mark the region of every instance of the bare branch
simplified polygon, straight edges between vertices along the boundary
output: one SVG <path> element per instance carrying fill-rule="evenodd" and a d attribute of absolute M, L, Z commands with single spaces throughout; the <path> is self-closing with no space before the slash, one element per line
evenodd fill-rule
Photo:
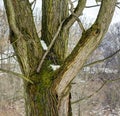
<path fill-rule="evenodd" d="M 12 42 L 13 46 L 13 47 L 15 50 L 16 56 L 19 60 L 20 67 L 22 71 L 26 75 L 32 75 L 29 73 L 32 73 L 37 70 L 36 69 L 39 62 L 38 60 L 35 59 L 39 59 L 43 56 L 42 55 L 43 50 L 41 45 L 39 35 L 38 37 L 37 31 L 35 27 L 33 16 L 32 11 L 31 13 L 31 8 L 29 0 L 25 1 L 23 0 L 21 1 L 17 0 L 16 2 L 14 1 L 8 0 L 4 0 L 5 7 L 7 15 L 8 21 L 10 28 L 10 38 Z M 19 10 L 24 9 L 25 11 L 25 13 Z M 19 15 L 15 15 L 17 14 L 18 11 L 19 13 Z M 31 61 L 33 65 L 31 67 Z M 27 30 L 25 31 L 23 33 L 23 30 Z M 17 12 L 14 11 L 16 10 Z M 24 2 L 24 6 L 23 4 Z M 15 43 L 17 44 L 14 44 Z"/>
<path fill-rule="evenodd" d="M 40 61 L 40 62 L 37 69 L 37 72 L 38 74 L 41 68 L 45 58 L 49 52 L 54 43 L 58 36 L 60 32 L 62 27 L 65 20 L 63 20 L 60 25 L 57 31 L 50 44 L 47 50 L 44 54 L 41 60 Z"/>
<path fill-rule="evenodd" d="M 30 4 L 31 6 L 35 3 L 36 5 L 36 0 L 33 0 Z"/>
<path fill-rule="evenodd" d="M 15 17 L 14 9 L 12 3 L 12 1 L 10 0 L 4 0 L 5 4 L 4 4 L 7 10 L 6 10 L 8 14 L 12 14 L 10 15 L 8 15 L 9 24 L 12 30 L 19 38 L 22 37 L 22 34 L 18 28 L 16 24 Z"/>
<path fill-rule="evenodd" d="M 75 13 L 78 18 L 82 13 L 84 8 L 85 8 L 86 0 L 79 0 L 78 3 L 78 4 L 75 9 L 74 11 L 74 15 Z M 67 29 L 71 27 L 72 25 L 76 20 L 75 16 L 71 14 L 68 18 L 65 19 L 67 20 L 65 20 L 63 28 L 66 28 Z"/>
<path fill-rule="evenodd" d="M 35 0 L 29 4 L 31 4 L 31 7 L 33 5 L 32 11 L 33 10 L 34 10 L 36 4 L 36 0 Z"/>
<path fill-rule="evenodd" d="M 78 2 L 76 1 L 78 0 L 74 0 L 74 1 L 71 2 L 73 3 Z"/>
<path fill-rule="evenodd" d="M 71 104 L 74 104 L 84 100 L 86 100 L 92 97 L 97 94 L 100 90 L 102 90 L 105 85 L 112 82 L 120 80 L 120 78 L 115 79 L 109 80 L 108 80 L 103 83 L 100 87 L 99 89 L 98 89 L 92 94 L 86 97 L 80 99 L 72 102 Z"/>
<path fill-rule="evenodd" d="M 5 60 L 15 56 L 14 54 L 5 58 L 0 59 L 1 60 Z"/>
<path fill-rule="evenodd" d="M 106 32 L 107 31 L 114 13 L 116 0 L 112 1 L 109 1 L 103 0 L 101 6 L 97 19 L 94 24 L 93 24 L 91 28 L 90 28 L 82 34 L 82 36 L 78 43 L 72 52 L 67 58 L 64 63 L 60 68 L 55 78 L 54 84 L 53 86 L 57 88 L 55 89 L 59 96 L 60 98 L 63 95 L 66 89 L 66 88 L 69 84 L 75 77 L 79 71 L 83 66 L 87 59 L 90 54 L 94 51 L 101 41 Z M 109 18 L 106 18 L 107 17 Z"/>
<path fill-rule="evenodd" d="M 96 4 L 98 5 L 87 6 L 84 8 L 89 8 L 96 7 L 100 6 L 100 4 Z"/>
<path fill-rule="evenodd" d="M 120 6 L 116 5 L 116 7 L 120 9 Z"/>
<path fill-rule="evenodd" d="M 90 95 L 86 97 L 84 97 L 78 100 L 72 102 L 71 104 L 74 104 L 84 100 L 86 100 L 92 97 L 98 93 L 106 84 L 108 81 L 106 81 L 98 88 L 100 89 L 98 89 L 93 93 Z"/>
<path fill-rule="evenodd" d="M 29 77 L 26 77 L 23 75 L 19 73 L 8 70 L 0 68 L 0 72 L 1 70 L 2 72 L 14 75 L 17 77 L 19 77 L 27 81 L 28 83 L 29 81 L 32 85 L 34 83 L 29 79 L 27 78 Z"/>
<path fill-rule="evenodd" d="M 84 65 L 84 67 L 93 65 L 99 63 L 103 62 L 108 59 L 112 58 L 113 56 L 118 55 L 116 54 L 120 52 L 120 49 L 118 50 L 109 56 L 103 59 L 95 61 L 91 63 Z"/>
<path fill-rule="evenodd" d="M 97 7 L 101 5 L 102 4 L 98 4 L 96 5 L 87 6 L 84 8 L 88 8 Z M 118 6 L 120 3 L 120 2 L 118 2 L 117 1 L 116 6 L 120 7 Z"/>
<path fill-rule="evenodd" d="M 118 4 L 120 4 L 120 2 L 115 3 Z"/>
<path fill-rule="evenodd" d="M 60 26 L 59 27 L 47 50 L 43 56 L 38 66 L 38 64 L 37 73 L 39 73 L 40 70 L 42 66 L 43 63 L 45 58 L 53 45 L 56 39 L 56 40 L 62 28 L 62 25 L 64 29 L 64 25 L 63 25 L 66 22 L 66 20 L 68 20 L 68 18 L 67 18 L 61 22 Z M 78 6 L 76 7 L 75 12 L 76 14 L 74 14 L 74 16 L 71 15 L 72 16 L 72 19 L 71 20 L 74 20 L 73 22 L 76 20 L 76 18 L 73 17 L 77 17 L 77 19 L 79 23 L 82 23 L 78 20 L 79 18 L 77 16 L 79 16 L 79 14 L 81 14 L 81 12 L 82 12 L 83 8 L 79 8 L 81 6 L 80 3 L 84 3 L 83 5 L 85 5 L 86 2 L 85 2 L 85 0 L 79 0 L 79 3 Z M 80 25 L 81 28 L 82 28 L 82 30 L 85 30 L 83 29 L 85 27 L 81 26 L 81 24 Z M 68 22 L 67 23 L 68 23 Z M 69 25 L 70 26 L 70 25 Z"/>
<path fill-rule="evenodd" d="M 74 12 L 74 7 L 72 6 L 74 6 L 71 0 L 69 0 L 69 1 L 71 5 L 71 9 L 70 10 L 72 15 L 74 16 L 78 23 L 80 28 L 82 31 L 83 33 L 85 31 L 84 27 L 80 19 L 79 20 L 79 16 L 78 18 L 77 16 Z"/>

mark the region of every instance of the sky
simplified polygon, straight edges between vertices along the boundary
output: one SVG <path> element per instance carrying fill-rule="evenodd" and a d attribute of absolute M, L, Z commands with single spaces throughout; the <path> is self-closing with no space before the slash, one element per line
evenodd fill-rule
<path fill-rule="evenodd" d="M 100 7 L 96 7 L 92 8 L 87 8 L 84 10 L 84 14 L 88 17 L 90 17 L 95 20 L 95 18 L 96 18 Z M 114 14 L 112 21 L 112 23 L 120 22 L 120 9 L 116 8 Z M 91 6 L 96 4 L 95 0 L 87 0 L 87 5 L 85 6 Z M 98 2 L 98 4 L 99 4 L 99 3 Z M 119 1 L 120 1 L 120 0 L 119 0 Z"/>
<path fill-rule="evenodd" d="M 90 21 L 94 22 L 95 18 L 96 19 L 99 9 L 99 7 L 95 7 L 93 8 L 85 8 L 83 12 L 84 16 L 87 17 L 88 21 L 89 19 L 90 17 Z M 116 8 L 114 14 L 112 21 L 112 24 L 118 22 L 120 22 L 120 9 Z M 96 5 L 96 4 L 95 0 L 87 0 L 87 2 L 86 6 L 89 6 Z M 37 0 L 36 7 L 36 8 L 41 9 L 41 1 L 43 0 Z M 34 0 L 29 0 L 32 1 Z M 119 1 L 120 3 L 120 0 L 118 0 Z"/>
<path fill-rule="evenodd" d="M 90 20 L 94 22 L 95 18 L 96 19 L 98 11 L 99 11 L 99 7 L 95 7 L 93 8 L 85 8 L 83 12 L 83 13 L 88 20 L 90 19 Z M 112 23 L 120 22 L 120 9 L 116 8 L 113 18 Z M 36 9 L 40 10 L 42 5 L 41 2 L 43 0 L 37 0 L 36 7 Z M 95 0 L 87 0 L 87 4 L 85 5 L 89 6 L 94 5 L 96 4 Z M 0 0 L 0 7 L 3 7 L 3 0 Z M 32 1 L 34 0 L 29 0 Z M 120 3 L 120 0 L 118 0 L 119 1 Z"/>

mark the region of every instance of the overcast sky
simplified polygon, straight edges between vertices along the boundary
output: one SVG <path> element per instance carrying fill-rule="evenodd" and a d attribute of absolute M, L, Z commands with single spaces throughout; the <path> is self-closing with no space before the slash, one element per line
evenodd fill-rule
<path fill-rule="evenodd" d="M 96 7 L 92 8 L 86 8 L 84 11 L 85 15 L 89 17 L 89 16 L 94 19 L 96 18 L 99 10 L 99 7 Z M 120 9 L 116 8 L 115 11 L 113 18 L 112 23 L 119 22 L 120 22 Z M 96 4 L 95 0 L 87 0 L 87 6 L 91 6 Z M 119 0 L 119 1 L 120 1 L 120 0 Z"/>
<path fill-rule="evenodd" d="M 85 14 L 85 18 L 86 17 L 92 21 L 94 21 L 96 17 L 99 10 L 99 7 L 95 7 L 93 8 L 86 8 L 83 13 Z M 112 22 L 112 23 L 119 22 L 120 22 L 120 9 L 116 8 Z M 96 4 L 95 0 L 87 0 L 87 6 L 94 5 Z M 43 0 L 37 0 L 36 8 L 40 10 L 41 8 L 41 1 Z M 1 0 L 0 1 L 0 7 L 4 6 L 3 5 L 3 1 Z M 32 1 L 34 0 L 29 0 Z M 119 1 L 120 1 L 120 0 L 119 0 Z"/>

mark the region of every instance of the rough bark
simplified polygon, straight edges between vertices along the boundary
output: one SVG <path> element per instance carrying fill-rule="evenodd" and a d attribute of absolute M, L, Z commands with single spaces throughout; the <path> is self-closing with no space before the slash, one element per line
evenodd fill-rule
<path fill-rule="evenodd" d="M 36 32 L 30 4 L 28 0 L 23 1 L 19 0 L 10 1 L 8 0 L 4 0 L 6 11 L 10 28 L 10 38 L 11 44 L 12 44 L 19 62 L 23 74 L 33 82 L 35 83 L 31 84 L 29 82 L 25 82 L 26 104 L 26 115 L 31 116 L 57 116 L 58 114 L 58 106 L 57 102 L 58 102 L 57 96 L 53 88 L 51 89 L 50 89 L 51 84 L 53 81 L 52 77 L 53 77 L 52 73 L 53 71 L 50 67 L 50 63 L 57 63 L 55 62 L 51 61 L 55 59 L 51 58 L 46 59 L 39 73 L 36 72 L 39 62 L 43 54 L 43 51 L 40 42 L 40 40 Z M 51 0 L 52 1 L 46 0 L 48 1 L 43 1 L 43 16 L 44 19 L 42 23 L 43 24 L 42 28 L 42 39 L 49 45 L 52 39 L 52 38 L 56 32 L 58 27 L 63 19 L 68 16 L 68 7 L 67 0 L 65 1 L 61 0 L 56 2 Z M 65 54 L 67 49 L 68 31 L 64 32 L 60 32 L 60 33 L 56 42 L 56 43 L 50 52 L 50 54 L 54 53 L 52 54 L 59 60 L 57 60 L 60 64 L 65 58 Z M 68 103 L 66 107 L 68 110 Z M 48 9 L 44 9 L 45 8 L 46 8 L 49 7 Z M 48 18 L 47 22 L 43 22 L 47 20 Z M 46 40 L 44 39 L 43 38 L 46 38 Z M 48 6 L 50 5 L 51 7 Z M 45 30 L 47 29 L 48 31 Z M 65 37 L 66 39 L 63 38 Z M 57 58 L 60 57 L 59 59 Z"/>
<path fill-rule="evenodd" d="M 42 37 L 41 37 L 45 42 L 47 45 L 48 47 L 55 34 L 56 33 L 59 26 L 63 19 L 64 20 L 68 15 L 68 0 L 56 0 L 58 1 L 52 0 L 43 0 L 42 3 L 42 20 L 43 18 L 42 23 Z M 65 29 L 61 31 L 54 45 L 50 51 L 50 52 L 48 57 L 53 60 L 53 63 L 56 64 L 61 64 L 64 60 L 66 56 L 67 49 L 68 43 L 68 29 Z"/>
<path fill-rule="evenodd" d="M 42 35 L 41 39 L 43 39 L 48 46 L 50 44 L 61 22 L 65 19 L 65 23 L 64 23 L 56 42 L 50 51 L 41 68 L 39 73 L 36 72 L 36 70 L 44 52 L 41 46 L 40 41 L 35 26 L 32 14 L 31 6 L 30 5 L 29 0 L 4 0 L 4 2 L 8 19 L 10 30 L 10 40 L 15 52 L 23 74 L 33 82 L 33 85 L 28 82 L 24 82 L 25 86 L 26 96 L 26 106 L 27 116 L 70 116 L 70 100 L 69 91 L 70 87 L 69 85 L 71 81 L 72 81 L 84 64 L 86 60 L 93 50 L 97 47 L 107 30 L 112 18 L 115 7 L 116 0 L 103 0 L 99 14 L 95 22 L 92 27 L 83 33 L 81 38 L 77 45 L 71 54 L 65 59 L 66 55 L 67 48 L 68 34 L 68 30 L 75 21 L 76 20 L 73 15 L 68 16 L 68 0 L 42 0 Z M 76 8 L 74 12 L 76 16 L 80 16 L 85 6 L 86 0 L 79 0 Z M 55 72 L 50 68 L 50 63 L 58 64 L 62 65 L 60 69 Z"/>
<path fill-rule="evenodd" d="M 56 90 L 60 98 L 65 94 L 65 90 L 70 83 L 72 81 L 79 71 L 83 66 L 85 62 L 89 56 L 96 48 L 100 43 L 103 37 L 108 29 L 109 26 L 113 16 L 115 8 L 116 0 L 110 0 L 112 1 L 107 0 L 103 0 L 102 3 L 98 16 L 95 22 L 87 31 L 83 33 L 81 38 L 76 46 L 72 52 L 68 57 L 64 63 L 61 67 L 62 68 L 58 71 L 56 77 L 58 78 L 55 81 Z"/>
<path fill-rule="evenodd" d="M 26 94 L 27 92 L 26 97 L 26 116 L 58 116 L 58 111 L 57 106 L 58 100 L 56 94 L 54 93 L 53 92 L 50 88 L 42 87 L 41 86 L 38 82 L 37 85 L 36 83 L 35 85 L 29 84 L 25 86 L 26 90 Z"/>
<path fill-rule="evenodd" d="M 28 82 L 23 82 L 25 83 L 24 87 L 26 91 L 25 90 L 26 96 L 26 115 L 29 116 L 57 116 L 58 114 L 56 103 L 57 103 L 54 99 L 54 95 L 56 98 L 56 94 L 53 95 L 49 89 L 52 82 L 52 72 L 54 72 L 50 69 L 50 65 L 47 60 L 43 65 L 43 66 L 39 74 L 36 73 L 36 70 L 38 66 L 40 59 L 42 56 L 43 51 L 40 42 L 40 40 L 36 32 L 36 28 L 35 27 L 31 9 L 31 7 L 28 0 L 23 1 L 19 0 L 9 1 L 11 0 L 4 0 L 6 11 L 10 28 L 10 40 L 13 47 L 22 71 L 25 76 L 34 82 L 35 83 L 31 84 Z M 44 102 L 41 101 L 45 100 L 44 101 Z"/>
<path fill-rule="evenodd" d="M 66 20 L 64 24 L 64 27 L 63 28 L 67 29 L 71 27 L 76 20 L 76 17 L 78 17 L 83 14 L 83 10 L 84 10 L 86 4 L 86 0 L 78 0 L 78 3 L 74 11 L 70 16 L 66 18 Z"/>
<path fill-rule="evenodd" d="M 36 69 L 40 59 L 42 55 L 42 48 L 40 42 L 40 40 L 36 31 L 36 30 L 33 17 L 32 14 L 31 7 L 28 0 L 20 1 L 22 0 L 16 0 L 12 1 L 8 0 L 4 0 L 6 11 L 8 19 L 10 30 L 10 38 L 11 44 L 12 44 L 15 51 L 15 53 L 19 61 L 19 63 L 21 67 L 22 72 L 27 76 L 31 75 Z"/>

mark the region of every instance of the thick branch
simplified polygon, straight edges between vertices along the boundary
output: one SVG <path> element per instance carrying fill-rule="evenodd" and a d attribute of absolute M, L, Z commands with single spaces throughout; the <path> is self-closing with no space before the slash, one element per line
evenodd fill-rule
<path fill-rule="evenodd" d="M 75 8 L 74 13 L 76 16 L 77 17 L 78 17 L 82 14 L 84 7 L 85 9 L 86 0 L 79 0 L 78 3 L 77 7 Z M 64 27 L 62 27 L 67 29 L 71 27 L 76 20 L 75 16 L 72 14 L 66 19 L 66 20 L 64 24 Z"/>
<path fill-rule="evenodd" d="M 47 50 L 44 54 L 41 60 L 40 61 L 39 65 L 37 69 L 37 73 L 39 73 L 40 70 L 44 61 L 46 57 L 53 45 L 59 34 L 61 30 L 63 24 L 65 20 L 63 20 L 60 25 L 57 31 L 50 44 Z"/>
<path fill-rule="evenodd" d="M 115 8 L 116 2 L 117 0 L 108 1 L 104 0 L 102 0 L 102 1 L 99 13 L 97 17 L 96 21 L 100 26 L 101 24 L 101 26 L 103 30 L 104 32 L 105 30 L 104 35 L 108 29 L 109 25 L 111 22 Z"/>
<path fill-rule="evenodd" d="M 20 38 L 22 35 L 18 28 L 16 24 L 15 18 L 15 14 L 14 9 L 12 3 L 12 1 L 10 0 L 4 0 L 4 4 L 8 15 L 8 18 L 9 24 L 12 30 L 16 35 L 17 36 Z"/>
<path fill-rule="evenodd" d="M 96 21 L 92 26 L 92 27 L 85 32 L 83 34 L 80 40 L 77 45 L 72 52 L 68 57 L 63 65 L 58 72 L 58 76 L 56 78 L 54 85 L 56 88 L 57 94 L 58 92 L 59 97 L 62 97 L 66 88 L 69 84 L 72 81 L 79 71 L 83 66 L 87 59 L 90 54 L 94 51 L 101 41 L 101 40 L 105 34 L 108 28 L 114 13 L 116 0 L 112 1 L 109 1 L 103 0 L 103 2 L 100 9 L 99 14 Z"/>
<path fill-rule="evenodd" d="M 4 0 L 4 3 L 7 15 L 9 25 L 10 29 L 10 40 L 14 49 L 16 56 L 20 65 L 21 71 L 27 76 L 32 74 L 35 72 L 39 62 L 39 60 L 42 56 L 42 51 L 43 53 L 42 47 L 40 43 L 40 39 L 38 36 L 35 26 L 32 12 L 30 4 L 28 0 L 13 0 L 15 1 L 8 0 Z"/>
<path fill-rule="evenodd" d="M 72 6 L 74 6 L 71 0 L 69 0 L 69 1 L 71 5 L 71 10 L 70 8 L 71 13 L 75 18 L 78 23 L 80 28 L 82 31 L 83 33 L 85 31 L 84 27 L 80 19 L 79 20 L 79 16 L 78 18 L 77 16 L 74 12 L 74 7 Z"/>

